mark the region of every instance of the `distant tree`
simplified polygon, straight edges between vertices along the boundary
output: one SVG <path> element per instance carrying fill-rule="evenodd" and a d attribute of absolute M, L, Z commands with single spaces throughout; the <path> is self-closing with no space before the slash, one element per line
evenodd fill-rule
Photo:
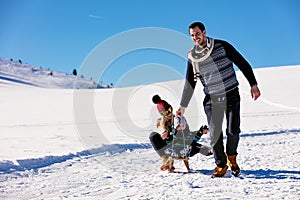
<path fill-rule="evenodd" d="M 18 62 L 21 64 L 22 64 L 22 62 L 19 58 Z"/>
<path fill-rule="evenodd" d="M 53 76 L 53 72 L 52 71 L 48 74 L 51 76 Z"/>
<path fill-rule="evenodd" d="M 32 69 L 32 73 L 36 72 L 37 70 L 38 69 L 30 68 Z"/>
<path fill-rule="evenodd" d="M 13 61 L 12 57 L 10 60 L 11 61 Z"/>
<path fill-rule="evenodd" d="M 73 75 L 76 76 L 77 76 L 77 70 L 75 69 L 73 69 Z"/>

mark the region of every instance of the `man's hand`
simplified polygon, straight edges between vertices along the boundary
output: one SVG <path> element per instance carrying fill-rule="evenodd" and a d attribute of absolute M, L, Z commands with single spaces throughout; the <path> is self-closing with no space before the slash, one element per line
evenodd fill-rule
<path fill-rule="evenodd" d="M 176 116 L 183 116 L 185 112 L 185 107 L 180 106 L 178 110 L 176 112 Z"/>
<path fill-rule="evenodd" d="M 254 100 L 258 99 L 261 94 L 259 89 L 257 85 L 253 85 L 251 88 L 251 95 Z"/>

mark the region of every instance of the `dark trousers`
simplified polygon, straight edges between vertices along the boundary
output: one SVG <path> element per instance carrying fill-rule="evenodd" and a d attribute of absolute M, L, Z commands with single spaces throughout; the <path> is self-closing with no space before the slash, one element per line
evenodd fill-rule
<path fill-rule="evenodd" d="M 206 95 L 203 104 L 210 130 L 211 144 L 213 151 L 216 165 L 223 168 L 227 163 L 227 159 L 226 155 L 233 155 L 237 155 L 237 149 L 239 141 L 240 125 L 240 97 L 238 89 L 234 89 L 236 90 L 230 92 L 223 96 L 212 96 Z M 223 138 L 222 123 L 223 125 L 224 113 L 226 116 L 226 132 L 227 138 L 226 149 L 226 153 L 225 155 L 224 149 Z"/>
<path fill-rule="evenodd" d="M 149 137 L 151 143 L 153 147 L 160 157 L 163 155 L 164 155 L 164 151 L 167 146 L 167 145 L 166 141 L 161 138 L 160 134 L 156 132 L 152 132 Z"/>

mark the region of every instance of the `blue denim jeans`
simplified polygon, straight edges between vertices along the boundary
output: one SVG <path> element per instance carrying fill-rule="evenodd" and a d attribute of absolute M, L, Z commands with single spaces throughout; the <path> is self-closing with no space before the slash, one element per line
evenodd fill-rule
<path fill-rule="evenodd" d="M 239 141 L 240 127 L 240 97 L 238 89 L 236 89 L 224 95 L 214 96 L 206 95 L 203 104 L 209 126 L 211 140 L 211 144 L 213 151 L 216 165 L 223 168 L 227 163 L 227 159 L 226 155 L 232 155 L 237 155 L 237 149 Z M 223 135 L 222 127 L 224 116 L 226 116 L 226 133 L 227 137 L 226 148 L 226 154 L 224 152 Z"/>

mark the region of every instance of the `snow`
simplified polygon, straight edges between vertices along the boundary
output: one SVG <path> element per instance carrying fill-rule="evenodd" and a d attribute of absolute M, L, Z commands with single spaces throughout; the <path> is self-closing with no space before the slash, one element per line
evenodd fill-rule
<path fill-rule="evenodd" d="M 0 194 L 0 199 L 299 199 L 300 193 L 300 139 L 300 108 L 299 104 L 300 66 L 285 66 L 281 67 L 254 69 L 262 94 L 261 98 L 255 102 L 251 99 L 249 85 L 240 72 L 236 72 L 240 83 L 241 99 L 242 130 L 239 148 L 238 162 L 242 170 L 240 177 L 232 177 L 229 170 L 223 178 L 210 178 L 215 166 L 213 156 L 196 155 L 190 159 L 191 173 L 185 173 L 185 169 L 182 161 L 175 161 L 175 166 L 179 173 L 168 173 L 159 171 L 161 162 L 149 143 L 148 136 L 150 132 L 155 130 L 154 123 L 159 116 L 151 99 L 154 94 L 158 94 L 172 104 L 175 110 L 178 106 L 184 81 L 180 80 L 134 87 L 99 90 L 80 90 L 52 88 L 44 87 L 46 79 L 39 79 L 39 87 L 34 86 L 35 81 L 24 81 L 28 74 L 13 76 L 1 72 L 0 85 Z M 198 129 L 200 125 L 205 124 L 205 117 L 202 107 L 202 86 L 198 84 L 193 98 L 186 112 L 186 117 L 192 130 Z M 209 144 L 209 138 L 206 134 L 199 143 Z M 62 85 L 67 83 L 58 81 Z"/>

